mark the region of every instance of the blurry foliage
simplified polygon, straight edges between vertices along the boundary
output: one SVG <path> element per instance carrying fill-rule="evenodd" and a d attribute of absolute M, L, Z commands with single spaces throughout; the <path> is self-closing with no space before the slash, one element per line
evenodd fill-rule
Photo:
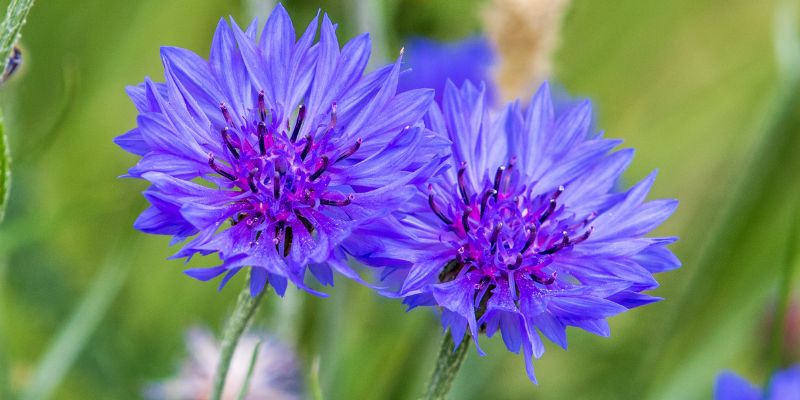
<path fill-rule="evenodd" d="M 509 355 L 498 338 L 483 343 L 487 358 L 470 352 L 452 393 L 454 399 L 523 399 L 708 398 L 717 371 L 729 367 L 754 380 L 768 372 L 767 355 L 755 350 L 767 332 L 757 321 L 777 295 L 798 184 L 800 111 L 797 88 L 779 79 L 772 47 L 773 2 L 662 0 L 576 1 L 568 14 L 556 63 L 556 79 L 575 95 L 591 97 L 599 114 L 598 126 L 638 150 L 627 176 L 630 185 L 655 168 L 661 169 L 652 197 L 676 197 L 681 208 L 657 233 L 682 237 L 674 247 L 685 267 L 658 277 L 663 286 L 653 293 L 667 300 L 613 318 L 610 339 L 571 330 L 568 352 L 548 344 L 546 355 L 535 363 L 539 387 L 527 381 L 521 356 Z M 136 2 L 87 0 L 78 5 L 68 1 L 43 2 L 30 13 L 24 35 L 25 65 L 21 79 L 11 80 L 0 95 L 16 156 L 15 183 L 5 223 L 0 226 L 0 270 L 7 259 L 0 308 L 10 359 L 9 383 L 17 392 L 28 383 L 56 333 L 92 285 L 117 243 L 130 247 L 130 275 L 53 397 L 59 399 L 138 398 L 144 383 L 172 374 L 183 354 L 183 330 L 193 324 L 208 324 L 218 332 L 236 297 L 236 289 L 216 293 L 214 286 L 184 277 L 182 262 L 165 260 L 176 248 L 167 248 L 168 239 L 132 232 L 131 223 L 145 206 L 143 181 L 117 179 L 136 159 L 113 145 L 111 138 L 134 127 L 136 112 L 122 89 L 148 76 L 161 80 L 159 46 L 174 44 L 206 56 L 217 19 L 229 15 L 247 21 L 244 4 L 209 0 L 141 1 Z M 433 363 L 441 332 L 435 314 L 419 309 L 407 314 L 398 302 L 380 298 L 365 288 L 339 278 L 327 300 L 290 291 L 286 299 L 267 298 L 256 322 L 293 340 L 306 362 L 307 371 L 319 356 L 319 382 L 325 399 L 412 399 L 419 395 Z M 383 8 L 388 56 L 396 55 L 405 37 L 422 34 L 449 40 L 479 32 L 481 1 L 386 0 Z M 297 25 L 306 24 L 320 6 L 330 13 L 345 38 L 356 34 L 350 1 L 302 2 L 285 2 Z M 198 259 L 191 264 L 210 265 L 216 260 Z"/>

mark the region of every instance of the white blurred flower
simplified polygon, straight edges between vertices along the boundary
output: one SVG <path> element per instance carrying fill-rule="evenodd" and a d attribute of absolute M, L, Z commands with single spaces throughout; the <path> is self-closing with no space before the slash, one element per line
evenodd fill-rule
<path fill-rule="evenodd" d="M 237 399 L 246 379 L 253 352 L 258 342 L 262 342 L 251 379 L 246 400 L 299 400 L 304 398 L 303 382 L 298 360 L 294 352 L 274 338 L 262 332 L 243 334 L 235 351 L 228 374 L 222 399 L 233 400 Z M 195 327 L 189 330 L 186 335 L 188 355 L 175 377 L 148 386 L 145 392 L 145 398 L 152 400 L 202 400 L 210 398 L 214 373 L 219 356 L 219 343 L 208 329 Z"/>

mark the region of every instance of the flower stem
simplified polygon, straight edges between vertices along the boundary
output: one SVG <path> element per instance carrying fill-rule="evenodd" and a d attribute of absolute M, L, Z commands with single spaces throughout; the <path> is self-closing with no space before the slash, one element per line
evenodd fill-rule
<path fill-rule="evenodd" d="M 215 373 L 212 400 L 220 400 L 222 395 L 227 374 L 231 361 L 233 355 L 242 334 L 250 323 L 254 314 L 257 309 L 266 290 L 265 288 L 255 296 L 251 296 L 249 285 L 250 277 L 248 272 L 246 284 L 238 297 L 236 307 L 226 325 L 223 337 L 219 361 Z"/>
<path fill-rule="evenodd" d="M 436 365 L 433 373 L 428 383 L 426 391 L 423 400 L 438 400 L 445 399 L 460 368 L 465 358 L 469 345 L 469 340 L 465 337 L 457 349 L 453 350 L 454 343 L 449 329 L 444 335 L 438 355 Z"/>

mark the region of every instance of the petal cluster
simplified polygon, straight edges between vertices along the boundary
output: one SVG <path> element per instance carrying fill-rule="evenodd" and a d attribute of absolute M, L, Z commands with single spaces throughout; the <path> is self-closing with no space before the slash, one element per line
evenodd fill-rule
<path fill-rule="evenodd" d="M 393 289 L 388 295 L 402 297 L 410 307 L 436 306 L 442 309 L 442 324 L 451 331 L 457 346 L 467 332 L 476 341 L 480 334 L 491 336 L 499 331 L 509 351 L 524 353 L 529 377 L 535 381 L 531 357 L 540 357 L 545 350 L 540 334 L 566 349 L 566 326 L 575 326 L 602 336 L 610 335 L 606 318 L 660 299 L 641 293 L 659 286 L 652 274 L 680 267 L 677 258 L 665 247 L 676 239 L 644 237 L 671 215 L 678 203 L 673 200 L 644 201 L 656 175 L 652 174 L 625 192 L 617 190 L 619 177 L 634 156 L 631 150 L 612 151 L 619 143 L 592 131 L 592 111 L 588 101 L 555 109 L 547 84 L 542 86 L 526 107 L 515 102 L 496 112 L 488 103 L 485 89 L 467 83 L 459 89 L 449 83 L 440 113 L 434 106 L 426 121 L 431 130 L 446 133 L 453 144 L 449 170 L 428 185 L 421 186 L 411 202 L 379 226 L 368 226 L 366 234 L 384 238 L 378 243 L 347 242 L 348 249 L 366 263 L 384 268 L 383 276 Z"/>
<path fill-rule="evenodd" d="M 725 371 L 718 376 L 714 391 L 714 400 L 792 400 L 800 397 L 800 365 L 796 365 L 790 368 L 776 372 L 771 378 L 769 384 L 765 390 L 755 386 L 743 378 L 730 371 Z"/>
<path fill-rule="evenodd" d="M 333 24 L 325 14 L 320 22 L 317 16 L 297 38 L 292 22 L 282 6 L 277 6 L 260 32 L 256 20 L 244 31 L 232 21 L 219 20 L 208 61 L 185 49 L 161 48 L 166 82 L 158 83 L 148 80 L 128 91 L 139 112 L 136 128 L 116 139 L 117 145 L 143 158 L 127 174 L 153 184 L 144 194 L 150 204 L 134 225 L 146 233 L 172 235 L 175 243 L 192 238 L 175 257 L 216 254 L 223 260 L 219 267 L 186 271 L 191 276 L 204 281 L 225 274 L 220 287 L 242 268 L 252 266 L 251 292 L 257 294 L 269 283 L 282 295 L 289 281 L 309 291 L 304 278 L 308 270 L 323 284 L 333 284 L 333 270 L 355 279 L 360 279 L 347 265 L 341 243 L 354 229 L 395 209 L 414 193 L 412 185 L 422 182 L 439 167 L 446 140 L 438 140 L 419 122 L 434 97 L 432 90 L 397 91 L 401 60 L 365 75 L 371 43 L 367 34 L 356 37 L 340 49 Z"/>

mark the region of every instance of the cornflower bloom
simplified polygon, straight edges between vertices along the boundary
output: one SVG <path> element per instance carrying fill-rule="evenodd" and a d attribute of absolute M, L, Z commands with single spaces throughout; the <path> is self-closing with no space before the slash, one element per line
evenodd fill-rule
<path fill-rule="evenodd" d="M 670 216 L 678 204 L 675 200 L 644 201 L 656 175 L 652 174 L 624 193 L 616 189 L 619 177 L 632 159 L 633 150 L 612 151 L 621 141 L 604 139 L 601 134 L 592 132 L 592 112 L 588 100 L 555 112 L 547 83 L 541 87 L 526 108 L 514 102 L 495 113 L 487 103 L 485 89 L 467 83 L 459 89 L 449 83 L 440 113 L 434 106 L 427 121 L 432 130 L 446 133 L 452 142 L 450 169 L 431 184 L 421 187 L 414 198 L 391 218 L 365 228 L 364 234 L 382 238 L 379 243 L 347 241 L 348 249 L 366 263 L 383 268 L 383 277 L 390 287 L 383 294 L 403 298 L 408 307 L 431 306 L 441 308 L 442 325 L 450 330 L 456 348 L 468 332 L 478 346 L 479 334 L 493 335 L 499 331 L 509 351 L 524 352 L 528 377 L 535 382 L 532 357 L 539 358 L 545 350 L 539 334 L 566 349 L 566 326 L 574 326 L 604 337 L 609 335 L 608 317 L 661 299 L 641 293 L 659 286 L 652 274 L 680 267 L 680 261 L 665 247 L 677 239 L 643 237 Z"/>
<path fill-rule="evenodd" d="M 251 266 L 250 290 L 253 296 L 261 292 L 268 281 L 281 296 L 289 281 L 313 293 L 303 282 L 307 269 L 323 284 L 333 284 L 333 270 L 353 279 L 361 280 L 348 266 L 341 243 L 357 227 L 391 212 L 414 194 L 412 185 L 422 182 L 439 167 L 447 141 L 438 139 L 418 123 L 434 97 L 431 90 L 396 91 L 402 60 L 364 75 L 370 52 L 370 37 L 363 33 L 340 49 L 333 24 L 324 14 L 316 43 L 319 17 L 315 17 L 298 39 L 285 8 L 278 4 L 260 34 L 256 20 L 244 32 L 232 21 L 219 20 L 208 61 L 187 50 L 165 46 L 161 51 L 166 83 L 156 83 L 149 80 L 127 91 L 139 111 L 136 128 L 114 140 L 124 149 L 142 157 L 126 176 L 147 180 L 153 185 L 143 193 L 150 204 L 133 225 L 142 232 L 173 236 L 173 244 L 194 236 L 174 257 L 217 254 L 223 262 L 218 267 L 186 270 L 187 275 L 206 281 L 225 273 L 219 288 L 244 267 Z"/>

